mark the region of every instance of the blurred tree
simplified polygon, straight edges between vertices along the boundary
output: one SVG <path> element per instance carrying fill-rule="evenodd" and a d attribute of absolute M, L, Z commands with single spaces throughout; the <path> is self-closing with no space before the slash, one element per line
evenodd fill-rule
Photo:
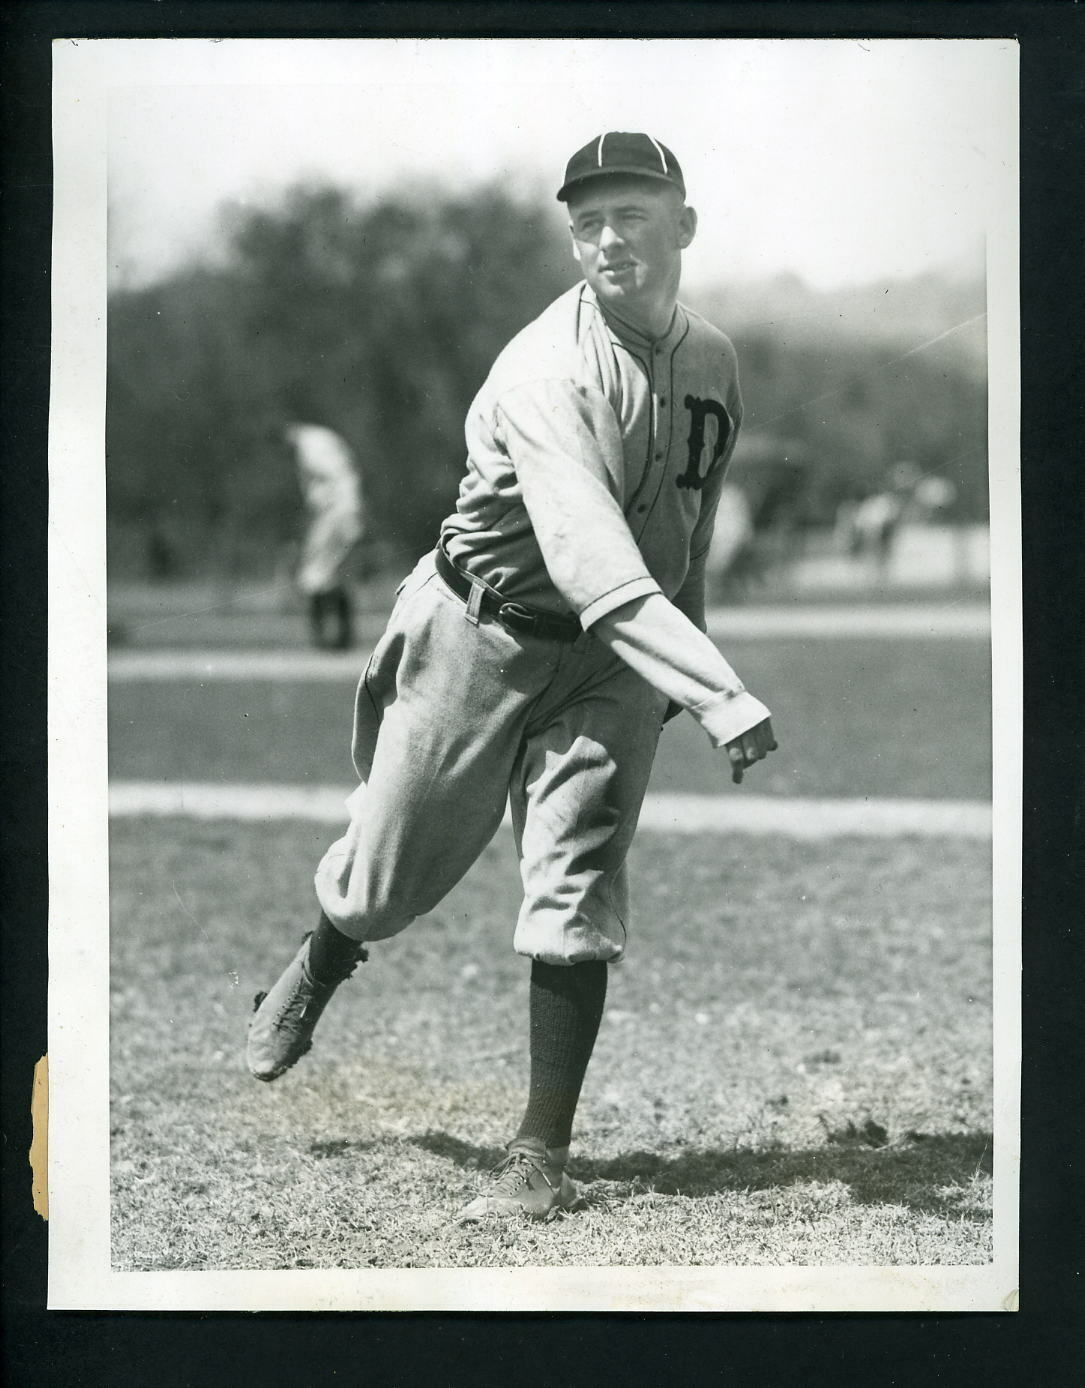
<path fill-rule="evenodd" d="M 297 489 L 280 441 L 282 428 L 290 419 L 325 424 L 343 435 L 360 461 L 378 529 L 403 560 L 425 550 L 454 498 L 464 459 L 463 419 L 497 352 L 515 332 L 576 278 L 567 245 L 551 215 L 491 187 L 457 199 L 424 191 L 363 207 L 334 187 L 298 187 L 278 207 L 235 212 L 225 264 L 215 271 L 197 267 L 147 289 L 116 293 L 110 303 L 107 418 L 108 502 L 112 522 L 139 528 L 155 516 L 191 565 L 270 568 L 268 552 L 295 526 Z M 212 534 L 219 538 L 218 555 L 199 540 Z"/>
<path fill-rule="evenodd" d="M 577 277 L 566 238 L 553 208 L 517 200 L 495 186 L 456 194 L 424 188 L 365 204 L 335 186 L 298 186 L 274 207 L 234 209 L 229 215 L 226 253 L 215 266 L 196 265 L 148 287 L 114 292 L 108 305 L 107 492 L 112 562 L 172 573 L 209 569 L 270 573 L 286 540 L 301 528 L 301 502 L 281 430 L 290 421 L 322 424 L 342 434 L 360 464 L 376 529 L 398 567 L 426 549 L 453 500 L 464 462 L 464 414 L 502 345 Z M 974 520 L 986 515 L 986 398 L 974 327 L 967 342 L 941 331 L 931 314 L 968 315 L 975 303 L 958 293 L 940 301 L 935 283 L 919 282 L 914 303 L 903 285 L 847 318 L 790 279 L 768 286 L 776 299 L 747 327 L 728 321 L 728 299 L 703 304 L 706 314 L 731 334 L 740 353 L 747 429 L 786 436 L 803 456 L 806 486 L 793 503 L 798 520 L 830 524 L 840 500 L 879 489 L 891 464 L 904 457 L 954 483 L 957 516 Z M 924 323 L 933 329 L 930 350 L 910 352 Z M 896 303 L 898 335 L 886 325 L 886 305 Z"/>

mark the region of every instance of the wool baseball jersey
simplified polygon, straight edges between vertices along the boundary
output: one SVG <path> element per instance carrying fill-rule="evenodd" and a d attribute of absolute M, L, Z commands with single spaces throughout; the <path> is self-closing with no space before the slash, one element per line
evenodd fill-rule
<path fill-rule="evenodd" d="M 574 611 L 586 630 L 603 616 L 635 598 L 661 593 L 704 630 L 704 570 L 720 488 L 735 444 L 742 411 L 735 354 L 729 339 L 698 315 L 678 303 L 669 332 L 654 341 L 602 309 L 592 289 L 583 282 L 558 298 L 503 349 L 472 405 L 466 421 L 467 465 L 455 511 L 442 526 L 442 541 L 456 564 L 510 598 L 556 612 Z"/>

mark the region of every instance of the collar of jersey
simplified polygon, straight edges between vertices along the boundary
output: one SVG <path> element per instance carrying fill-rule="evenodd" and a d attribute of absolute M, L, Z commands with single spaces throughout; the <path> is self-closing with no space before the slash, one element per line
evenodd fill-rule
<path fill-rule="evenodd" d="M 683 334 L 685 326 L 685 315 L 681 303 L 676 304 L 670 328 L 661 337 L 653 338 L 603 306 L 590 286 L 585 283 L 581 285 L 583 299 L 595 307 L 612 333 L 626 345 L 650 350 L 658 346 L 668 350 L 675 347 Z"/>

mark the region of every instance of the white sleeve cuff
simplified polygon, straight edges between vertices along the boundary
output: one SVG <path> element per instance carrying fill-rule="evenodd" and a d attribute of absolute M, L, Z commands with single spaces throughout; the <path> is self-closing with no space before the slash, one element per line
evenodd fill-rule
<path fill-rule="evenodd" d="M 706 732 L 714 746 L 721 747 L 771 716 L 769 709 L 756 698 L 740 687 L 737 691 L 722 693 L 693 707 L 690 711 Z"/>

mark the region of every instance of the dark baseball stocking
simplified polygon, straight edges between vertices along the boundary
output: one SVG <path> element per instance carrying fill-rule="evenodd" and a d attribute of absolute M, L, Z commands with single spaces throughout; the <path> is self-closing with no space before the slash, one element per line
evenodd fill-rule
<path fill-rule="evenodd" d="M 339 982 L 350 973 L 352 967 L 359 957 L 360 949 L 358 942 L 339 931 L 322 911 L 319 922 L 311 937 L 308 963 L 311 975 L 318 982 L 328 984 Z"/>
<path fill-rule="evenodd" d="M 538 1138 L 551 1148 L 568 1147 L 574 1116 L 587 1066 L 592 1054 L 604 1006 L 607 984 L 607 963 L 595 961 L 568 966 L 556 966 L 532 960 L 529 999 L 530 1035 L 530 1080 L 528 1104 L 517 1136 Z"/>

